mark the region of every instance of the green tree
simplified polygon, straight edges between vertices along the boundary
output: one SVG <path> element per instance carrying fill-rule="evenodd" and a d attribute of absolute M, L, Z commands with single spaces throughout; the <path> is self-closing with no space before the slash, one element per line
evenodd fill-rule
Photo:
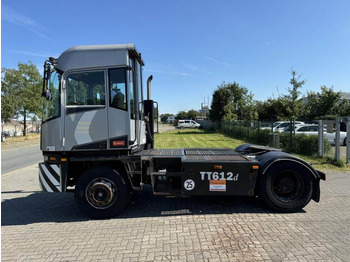
<path fill-rule="evenodd" d="M 233 110 L 233 105 L 226 107 L 226 106 L 230 104 L 232 100 L 232 95 L 231 91 L 223 86 L 219 86 L 217 90 L 214 91 L 211 106 L 210 115 L 210 119 L 214 121 L 220 121 L 223 119 L 225 115 L 230 116 L 228 115 L 232 116 L 234 115 Z"/>
<path fill-rule="evenodd" d="M 339 109 L 339 111 L 341 116 L 350 116 L 350 102 L 348 100 L 344 99 L 340 102 Z"/>
<path fill-rule="evenodd" d="M 318 116 L 319 112 L 319 104 L 318 95 L 314 92 L 310 91 L 306 93 L 308 94 L 307 95 L 304 107 L 305 118 L 311 120 L 311 119 L 315 119 Z"/>
<path fill-rule="evenodd" d="M 160 115 L 161 121 L 161 122 L 165 122 L 169 116 L 172 116 L 172 114 L 168 113 L 164 114 L 162 114 Z"/>
<path fill-rule="evenodd" d="M 292 77 L 289 82 L 292 86 L 293 87 L 288 88 L 288 90 L 289 94 L 284 96 L 287 102 L 288 107 L 287 108 L 287 115 L 290 120 L 291 120 L 292 128 L 292 136 L 295 137 L 295 120 L 302 114 L 303 106 L 302 99 L 299 99 L 301 92 L 300 90 L 305 83 L 306 80 L 300 80 L 300 75 L 297 76 L 297 72 L 293 70 L 291 71 Z M 296 139 L 292 139 L 291 138 L 290 143 L 291 148 L 294 148 L 295 145 L 294 140 Z"/>
<path fill-rule="evenodd" d="M 333 87 L 329 88 L 328 88 L 324 85 L 322 86 L 321 87 L 321 93 L 319 96 L 319 116 L 332 115 L 338 115 L 339 113 L 339 108 L 340 96 L 341 98 L 340 92 L 334 92 Z"/>
<path fill-rule="evenodd" d="M 211 119 L 220 121 L 221 119 L 230 120 L 240 119 L 249 120 L 256 119 L 258 115 L 256 108 L 256 103 L 253 99 L 253 94 L 249 92 L 247 88 L 238 84 L 237 82 L 227 83 L 224 82 L 214 91 L 212 101 L 210 116 Z"/>
<path fill-rule="evenodd" d="M 307 101 L 305 104 L 305 113 L 306 117 L 310 119 L 321 118 L 327 115 L 342 115 L 342 112 L 346 112 L 347 105 L 344 101 L 340 101 L 340 96 L 341 98 L 340 92 L 334 92 L 333 87 L 329 88 L 324 85 L 321 87 L 321 93 L 309 92 L 307 96 Z"/>
<path fill-rule="evenodd" d="M 39 72 L 35 65 L 30 62 L 28 64 L 22 63 L 18 63 L 18 69 L 12 69 L 2 68 L 2 103 L 7 104 L 1 109 L 5 109 L 4 113 L 1 118 L 8 119 L 12 113 L 23 116 L 24 130 L 23 135 L 26 136 L 27 120 L 30 115 L 40 115 L 40 111 L 42 111 L 42 105 L 43 101 L 41 97 L 41 88 L 42 80 Z"/>
<path fill-rule="evenodd" d="M 199 112 L 193 109 L 189 110 L 187 113 L 187 118 L 189 119 L 193 119 L 194 121 L 196 117 L 200 115 Z"/>
<path fill-rule="evenodd" d="M 188 117 L 188 116 L 187 112 L 183 111 L 179 111 L 176 117 L 175 118 L 180 120 L 183 119 L 187 119 Z"/>
<path fill-rule="evenodd" d="M 258 116 L 257 107 L 256 101 L 253 99 L 253 95 L 250 91 L 250 93 L 245 95 L 245 100 L 243 107 L 244 110 L 241 113 L 241 118 L 247 120 L 256 120 Z"/>
<path fill-rule="evenodd" d="M 289 116 L 292 120 L 294 125 L 294 123 L 295 119 L 300 116 L 303 107 L 302 105 L 302 101 L 299 97 L 301 93 L 300 90 L 305 83 L 305 80 L 300 80 L 300 74 L 298 77 L 296 71 L 293 70 L 291 71 L 292 77 L 290 80 L 290 85 L 291 83 L 292 87 L 288 89 L 289 94 L 285 96 L 288 102 L 289 106 L 288 111 L 287 110 Z"/>
<path fill-rule="evenodd" d="M 285 97 L 281 96 L 280 98 L 274 99 L 270 98 L 265 101 L 261 102 L 259 100 L 256 104 L 257 111 L 259 120 L 269 120 L 273 121 L 278 120 L 284 120 L 288 119 L 288 111 L 287 113 L 288 105 L 288 101 Z"/>
<path fill-rule="evenodd" d="M 237 115 L 233 112 L 235 112 L 235 108 L 233 103 L 229 102 L 229 103 L 225 105 L 223 109 L 224 113 L 224 115 L 222 119 L 222 120 L 226 121 L 230 121 L 235 120 L 237 119 Z"/>
<path fill-rule="evenodd" d="M 223 85 L 231 91 L 231 103 L 233 103 L 233 115 L 237 115 L 238 119 L 245 119 L 245 113 L 248 97 L 248 89 L 240 85 L 235 81 L 232 83 L 225 84 Z"/>
<path fill-rule="evenodd" d="M 4 122 L 8 121 L 11 117 L 13 117 L 16 113 L 15 103 L 16 103 L 14 95 L 13 95 L 7 91 L 4 91 L 3 85 L 2 83 L 1 100 L 1 120 Z"/>

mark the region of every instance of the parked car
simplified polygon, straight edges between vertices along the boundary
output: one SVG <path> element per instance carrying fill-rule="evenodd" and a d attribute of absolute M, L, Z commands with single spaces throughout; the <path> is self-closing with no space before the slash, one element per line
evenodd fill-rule
<path fill-rule="evenodd" d="M 272 125 L 272 123 L 260 123 L 259 128 L 264 129 L 271 129 Z"/>
<path fill-rule="evenodd" d="M 325 133 L 324 135 L 329 141 L 332 145 L 335 145 L 336 143 L 336 132 L 332 132 L 334 133 Z M 347 133 L 342 131 L 340 131 L 340 144 L 345 146 L 346 144 L 346 139 Z"/>
<path fill-rule="evenodd" d="M 180 129 L 189 128 L 199 128 L 201 125 L 198 123 L 192 120 L 178 120 L 177 125 L 176 127 Z"/>
<path fill-rule="evenodd" d="M 299 124 L 295 126 L 295 133 L 296 135 L 301 134 L 310 135 L 314 135 L 318 136 L 318 125 L 312 124 Z M 333 146 L 335 144 L 335 140 L 336 132 L 328 133 L 325 127 L 323 128 L 324 136 Z M 346 145 L 346 134 L 348 133 L 340 131 L 340 144 L 345 145 Z M 285 129 L 283 132 L 290 132 L 291 128 L 291 126 L 290 126 L 286 128 Z"/>
<path fill-rule="evenodd" d="M 13 133 L 9 131 L 5 131 L 1 132 L 1 135 L 5 137 L 12 137 L 13 135 Z"/>
<path fill-rule="evenodd" d="M 283 132 L 285 128 L 291 125 L 291 122 L 289 121 L 276 121 L 278 122 L 274 122 L 272 128 L 273 126 L 273 132 Z M 296 125 L 303 124 L 305 123 L 300 121 L 295 121 L 295 123 Z M 261 127 L 261 129 L 271 129 L 271 126 L 267 127 Z"/>

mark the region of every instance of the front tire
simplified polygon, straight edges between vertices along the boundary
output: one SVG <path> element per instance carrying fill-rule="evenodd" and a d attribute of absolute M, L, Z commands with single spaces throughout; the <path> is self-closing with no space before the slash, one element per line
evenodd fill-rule
<path fill-rule="evenodd" d="M 261 175 L 259 193 L 260 191 L 259 197 L 266 205 L 274 210 L 281 212 L 295 212 L 300 210 L 308 204 L 311 199 L 313 190 L 313 180 L 310 174 L 310 172 L 300 165 L 295 163 L 284 163 L 286 162 L 276 164 L 269 168 L 266 173 Z"/>
<path fill-rule="evenodd" d="M 121 213 L 126 207 L 129 201 L 130 196 L 129 187 L 126 182 L 127 182 L 119 172 L 111 167 L 97 167 L 88 170 L 80 176 L 77 182 L 75 192 L 75 200 L 80 210 L 89 217 L 101 219 L 113 217 Z"/>

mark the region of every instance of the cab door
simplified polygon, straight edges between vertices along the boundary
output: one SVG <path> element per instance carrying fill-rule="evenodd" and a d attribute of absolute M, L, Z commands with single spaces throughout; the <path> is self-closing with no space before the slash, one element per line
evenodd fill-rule
<path fill-rule="evenodd" d="M 129 97 L 127 90 L 128 90 L 127 86 L 128 71 L 126 67 L 116 67 L 114 68 L 108 68 L 108 91 L 109 98 L 108 117 L 108 131 L 109 139 L 108 143 L 109 149 L 114 150 L 123 150 L 129 148 L 129 142 L 133 139 L 132 135 L 136 131 L 130 132 L 130 110 L 128 101 Z"/>
<path fill-rule="evenodd" d="M 76 150 L 86 150 L 107 149 L 108 127 L 107 123 L 106 92 L 105 88 L 106 84 L 106 71 L 102 69 L 101 70 L 79 71 L 70 72 L 65 75 L 64 94 L 65 99 L 64 126 L 64 147 L 65 151 Z"/>

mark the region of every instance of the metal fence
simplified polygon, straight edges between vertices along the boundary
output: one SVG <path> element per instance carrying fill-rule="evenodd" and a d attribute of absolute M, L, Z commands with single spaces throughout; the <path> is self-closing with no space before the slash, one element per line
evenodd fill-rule
<path fill-rule="evenodd" d="M 267 145 L 283 149 L 292 152 L 306 155 L 331 156 L 337 161 L 342 160 L 350 164 L 350 117 L 344 118 L 339 118 L 332 120 L 295 121 L 295 126 L 300 127 L 304 126 L 303 131 L 297 132 L 292 129 L 293 123 L 291 120 L 287 121 L 249 121 L 245 120 L 227 121 L 223 121 L 219 123 L 208 121 L 200 122 L 204 129 L 209 130 L 215 130 L 219 129 L 224 133 L 232 137 L 256 144 Z"/>

